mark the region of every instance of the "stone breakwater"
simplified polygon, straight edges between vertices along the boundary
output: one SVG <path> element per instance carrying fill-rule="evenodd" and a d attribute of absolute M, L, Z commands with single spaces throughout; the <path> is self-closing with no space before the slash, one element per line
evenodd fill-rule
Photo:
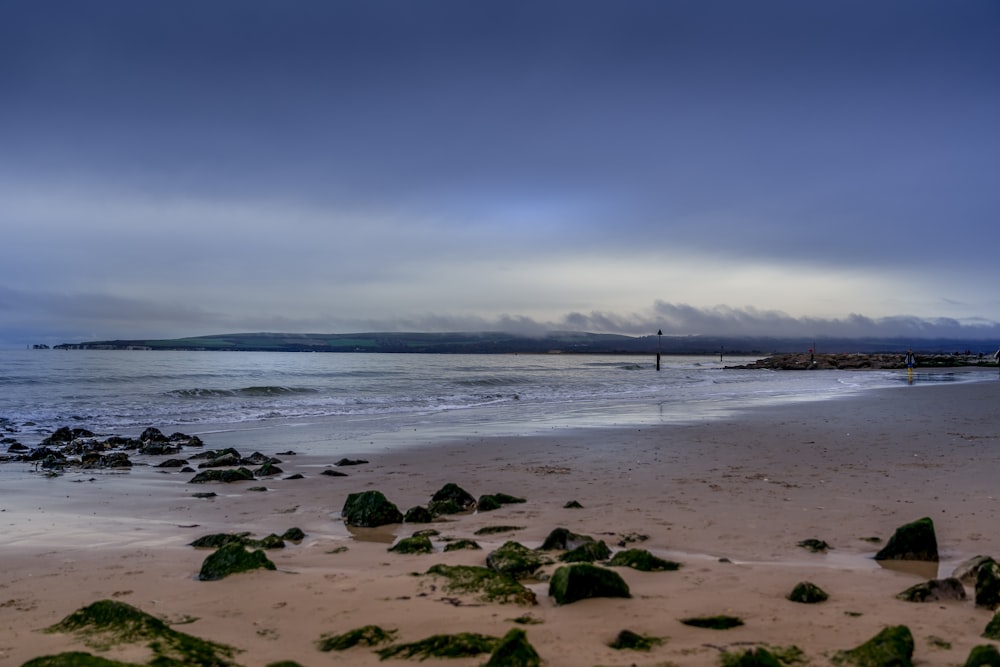
<path fill-rule="evenodd" d="M 862 354 L 858 353 L 824 354 L 795 353 L 770 356 L 745 365 L 728 366 L 729 369 L 805 370 L 906 369 L 905 353 L 895 354 Z M 979 366 L 995 366 L 995 363 L 988 363 L 982 358 L 975 355 L 953 354 L 917 354 L 916 359 L 917 367 L 933 368 Z"/>

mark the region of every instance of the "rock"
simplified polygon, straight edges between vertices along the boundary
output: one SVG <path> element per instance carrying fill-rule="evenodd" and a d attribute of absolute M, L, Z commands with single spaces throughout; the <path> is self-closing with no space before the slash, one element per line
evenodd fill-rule
<path fill-rule="evenodd" d="M 210 458 L 197 466 L 200 469 L 237 466 L 241 464 L 241 460 L 239 456 L 230 452 L 226 452 L 214 458 Z"/>
<path fill-rule="evenodd" d="M 575 562 L 587 562 L 602 561 L 607 559 L 612 555 L 605 542 L 602 540 L 595 542 L 587 542 L 570 551 L 564 553 L 558 558 L 562 562 L 572 563 Z"/>
<path fill-rule="evenodd" d="M 168 459 L 155 466 L 161 468 L 179 468 L 185 466 L 187 463 L 187 461 L 183 459 Z"/>
<path fill-rule="evenodd" d="M 254 470 L 255 477 L 265 477 L 283 474 L 283 470 L 272 463 L 266 462 L 255 471 Z"/>
<path fill-rule="evenodd" d="M 188 483 L 202 483 L 214 481 L 229 483 L 240 481 L 251 481 L 255 479 L 252 471 L 241 466 L 240 468 L 223 470 L 217 469 L 204 470 L 191 479 Z"/>
<path fill-rule="evenodd" d="M 568 509 L 581 509 L 584 507 L 579 502 L 575 500 L 571 500 L 564 504 L 563 508 Z"/>
<path fill-rule="evenodd" d="M 557 605 L 569 604 L 583 599 L 597 597 L 631 597 L 629 588 L 622 578 L 614 571 L 585 563 L 580 563 L 557 568 L 550 581 L 549 594 Z"/>
<path fill-rule="evenodd" d="M 254 465 L 276 464 L 281 462 L 280 460 L 255 451 L 254 453 L 247 457 L 241 457 L 240 464 L 249 466 Z"/>
<path fill-rule="evenodd" d="M 218 495 L 214 492 L 199 492 L 191 495 L 195 498 L 203 499 L 212 498 L 216 497 Z"/>
<path fill-rule="evenodd" d="M 202 581 L 212 581 L 221 579 L 232 574 L 261 568 L 275 571 L 276 567 L 267 557 L 262 550 L 248 551 L 242 544 L 232 543 L 223 546 L 204 560 L 198 578 Z"/>
<path fill-rule="evenodd" d="M 370 463 L 366 460 L 360 459 L 354 459 L 342 458 L 334 464 L 337 466 L 355 466 Z"/>
<path fill-rule="evenodd" d="M 433 500 L 428 503 L 428 511 L 434 516 L 451 515 L 469 511 L 469 508 L 462 505 L 458 502 L 452 499 L 436 501 Z"/>
<path fill-rule="evenodd" d="M 662 643 L 662 638 L 644 636 L 626 629 L 619 632 L 615 640 L 608 644 L 609 647 L 618 650 L 650 651 L 653 647 Z"/>
<path fill-rule="evenodd" d="M 295 451 L 291 450 L 286 450 L 288 451 L 281 452 L 277 452 L 278 457 L 279 456 L 293 456 L 297 455 Z"/>
<path fill-rule="evenodd" d="M 980 566 L 977 571 L 975 585 L 975 605 L 995 610 L 1000 604 L 1000 564 L 990 558 Z"/>
<path fill-rule="evenodd" d="M 555 528 L 547 537 L 543 543 L 539 548 L 541 550 L 572 550 L 586 543 L 596 541 L 592 537 L 584 535 L 576 534 L 565 528 Z"/>
<path fill-rule="evenodd" d="M 515 541 L 508 541 L 499 548 L 489 553 L 486 558 L 486 565 L 491 570 L 509 575 L 515 579 L 522 579 L 530 577 L 548 561 L 537 552 L 526 547 Z"/>
<path fill-rule="evenodd" d="M 433 548 L 430 538 L 424 535 L 414 536 L 401 539 L 387 550 L 391 552 L 406 554 L 424 554 L 433 552 Z"/>
<path fill-rule="evenodd" d="M 332 477 L 346 477 L 347 474 L 329 468 L 324 470 L 319 474 Z"/>
<path fill-rule="evenodd" d="M 24 453 L 30 451 L 30 448 L 16 441 L 8 445 L 8 452 L 13 453 Z"/>
<path fill-rule="evenodd" d="M 935 579 L 910 587 L 896 596 L 899 599 L 912 602 L 929 602 L 951 600 L 966 600 L 966 593 L 964 587 L 958 579 L 949 577 L 945 579 Z"/>
<path fill-rule="evenodd" d="M 981 566 L 993 560 L 990 556 L 978 555 L 964 561 L 953 570 L 951 576 L 958 579 L 965 585 L 974 586 L 977 578 L 978 572 Z"/>
<path fill-rule="evenodd" d="M 484 495 L 479 498 L 476 504 L 477 511 L 481 512 L 492 511 L 502 508 L 502 504 L 492 495 Z"/>
<path fill-rule="evenodd" d="M 835 661 L 861 667 L 879 667 L 883 666 L 902 667 L 912 667 L 912 656 L 914 649 L 914 642 L 912 634 L 906 626 L 901 625 L 887 627 L 866 642 L 850 650 L 838 652 L 835 657 Z"/>
<path fill-rule="evenodd" d="M 884 548 L 875 555 L 875 560 L 912 560 L 936 562 L 939 560 L 937 544 L 933 523 L 930 518 L 926 517 L 904 525 L 897 529 Z"/>
<path fill-rule="evenodd" d="M 1000 663 L 1000 653 L 995 646 L 990 644 L 974 646 L 964 664 L 964 667 L 997 667 Z"/>
<path fill-rule="evenodd" d="M 542 663 L 539 655 L 527 640 L 525 630 L 518 628 L 513 628 L 500 641 L 491 654 L 490 658 L 483 667 L 539 667 Z"/>
<path fill-rule="evenodd" d="M 823 602 L 829 598 L 828 594 L 819 587 L 809 582 L 799 582 L 786 597 L 791 601 L 800 603 L 811 604 Z"/>
<path fill-rule="evenodd" d="M 39 657 L 24 663 L 21 667 L 139 667 L 134 663 L 127 663 L 96 656 L 86 652 L 71 651 L 58 654 Z"/>
<path fill-rule="evenodd" d="M 242 532 L 240 533 L 216 533 L 205 535 L 188 544 L 190 546 L 200 548 L 208 548 L 217 549 L 228 544 L 236 543 L 237 544 L 245 544 L 249 538 L 250 532 Z"/>
<path fill-rule="evenodd" d="M 637 570 L 650 572 L 667 571 L 673 571 L 680 568 L 680 563 L 663 559 L 660 558 L 643 549 L 628 549 L 619 552 L 614 555 L 608 564 L 612 566 L 623 566 L 630 567 Z"/>
<path fill-rule="evenodd" d="M 738 617 L 727 615 L 717 615 L 715 616 L 708 616 L 692 617 L 681 619 L 681 623 L 689 626 L 707 629 L 720 630 L 727 630 L 744 625 L 744 621 Z"/>
<path fill-rule="evenodd" d="M 784 667 L 784 663 L 777 658 L 773 653 L 762 647 L 749 648 L 741 654 L 735 656 L 729 653 L 725 654 L 724 663 L 726 667 Z"/>
<path fill-rule="evenodd" d="M 813 538 L 812 538 L 797 542 L 797 546 L 805 548 L 815 553 L 820 553 L 825 552 L 830 548 L 829 544 L 822 540 Z"/>
<path fill-rule="evenodd" d="M 403 521 L 407 523 L 429 523 L 433 521 L 433 517 L 428 509 L 422 506 L 415 506 L 406 511 Z"/>
<path fill-rule="evenodd" d="M 168 442 L 168 438 L 158 429 L 154 427 L 148 427 L 139 435 L 139 440 L 145 443 L 154 442 L 160 442 L 164 443 Z"/>
<path fill-rule="evenodd" d="M 303 475 L 299 473 L 294 474 L 284 478 L 282 479 L 286 480 L 297 480 L 304 479 Z"/>
<path fill-rule="evenodd" d="M 432 502 L 439 502 L 452 501 L 464 510 L 470 510 L 475 506 L 476 500 L 473 496 L 456 484 L 452 483 L 448 483 L 434 494 L 431 499 Z"/>
<path fill-rule="evenodd" d="M 374 527 L 403 522 L 403 516 L 395 505 L 389 501 L 380 491 L 368 491 L 349 494 L 342 509 L 341 513 L 345 524 L 358 527 Z"/>
<path fill-rule="evenodd" d="M 152 442 L 145 444 L 138 449 L 138 453 L 145 455 L 153 456 L 170 455 L 179 453 L 182 448 L 178 445 L 174 445 L 164 442 Z"/>
<path fill-rule="evenodd" d="M 297 543 L 302 541 L 307 536 L 299 527 L 293 527 L 286 530 L 281 536 L 282 539 Z"/>
<path fill-rule="evenodd" d="M 398 630 L 385 630 L 375 625 L 367 625 L 339 635 L 324 635 L 317 644 L 318 649 L 323 652 L 336 651 L 344 651 L 359 645 L 372 647 L 393 641 L 397 634 Z"/>

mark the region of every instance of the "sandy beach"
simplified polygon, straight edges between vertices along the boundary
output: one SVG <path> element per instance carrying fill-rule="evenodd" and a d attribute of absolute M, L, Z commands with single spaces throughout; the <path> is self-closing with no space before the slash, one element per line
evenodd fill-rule
<path fill-rule="evenodd" d="M 546 665 L 716 665 L 723 653 L 760 645 L 800 648 L 809 664 L 826 665 L 835 651 L 854 647 L 889 625 L 907 625 L 916 641 L 915 665 L 962 665 L 994 613 L 966 601 L 914 603 L 897 600 L 896 594 L 931 577 L 948 577 L 957 564 L 974 555 L 1000 556 L 1000 381 L 880 390 L 834 400 L 755 409 L 728 419 L 636 429 L 557 430 L 545 436 L 495 437 L 483 435 L 375 453 L 343 443 L 327 456 L 280 456 L 283 475 L 252 483 L 189 485 L 191 474 L 140 466 L 126 473 L 80 471 L 49 479 L 34 474 L 18 477 L 0 487 L 3 577 L 0 581 L 0 665 L 20 665 L 34 657 L 89 648 L 75 635 L 40 632 L 80 607 L 102 599 L 120 600 L 174 624 L 175 629 L 238 648 L 234 661 L 251 667 L 289 659 L 305 666 L 384 664 L 369 647 L 321 653 L 316 640 L 371 624 L 398 631 L 397 642 L 412 642 L 440 633 L 475 632 L 498 636 L 520 626 Z M 511 539 L 533 549 L 558 527 L 604 540 L 614 550 L 621 541 L 683 564 L 677 572 L 650 572 L 615 567 L 633 593 L 631 598 L 597 598 L 556 606 L 543 579 L 559 565 L 546 565 L 540 580 L 526 582 L 539 599 L 533 607 L 485 602 L 443 591 L 441 579 L 423 574 L 435 563 L 484 565 L 486 554 Z M 431 524 L 400 524 L 380 529 L 349 530 L 338 517 L 348 493 L 379 489 L 405 513 L 451 481 L 475 495 L 504 492 L 527 500 L 494 511 L 453 515 Z M 295 525 L 308 535 L 301 543 L 266 552 L 278 570 L 241 573 L 213 583 L 196 580 L 208 552 L 187 545 L 204 534 L 223 532 L 281 533 Z M 884 567 L 872 557 L 898 526 L 925 516 L 934 521 L 942 562 L 910 568 Z M 290 446 L 250 432 L 205 436 L 205 446 L 276 455 Z M 392 541 L 429 527 L 439 531 L 433 554 L 405 555 L 387 551 Z M 664 640 L 648 652 L 611 649 L 608 644 L 623 629 Z M 739 616 L 745 625 L 724 631 L 684 626 L 680 618 L 721 614 Z M 814 583 L 831 595 L 826 602 L 806 606 L 785 597 L 802 580 Z M 145 662 L 145 648 L 128 645 L 99 653 L 106 658 Z M 346 477 L 319 474 L 342 457 L 364 457 L 368 464 L 340 468 Z M 483 549 L 443 552 L 444 538 L 474 538 Z M 425 660 L 421 665 L 481 665 L 483 657 Z M 832 549 L 816 554 L 797 545 L 810 537 L 826 541 Z M 486 526 L 518 526 L 518 530 L 476 536 Z M 192 497 L 208 490 L 219 494 L 210 500 Z"/>

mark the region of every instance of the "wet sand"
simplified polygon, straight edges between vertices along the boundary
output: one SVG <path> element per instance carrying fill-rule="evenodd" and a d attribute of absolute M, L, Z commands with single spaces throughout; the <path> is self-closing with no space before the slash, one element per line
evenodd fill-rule
<path fill-rule="evenodd" d="M 895 594 L 932 576 L 947 577 L 959 562 L 977 554 L 1000 556 L 1000 464 L 1000 382 L 981 383 L 904 387 L 822 402 L 756 409 L 727 420 L 632 429 L 565 430 L 542 436 L 473 437 L 375 453 L 340 442 L 328 456 L 279 456 L 284 475 L 251 483 L 191 485 L 191 474 L 139 466 L 127 473 L 72 472 L 50 480 L 34 474 L 15 476 L 0 487 L 3 578 L 0 582 L 0 664 L 18 665 L 37 656 L 87 648 L 75 637 L 38 631 L 99 598 L 119 599 L 169 621 L 196 617 L 175 629 L 239 648 L 235 661 L 250 666 L 291 659 L 305 665 L 384 665 L 367 647 L 324 654 L 314 645 L 319 638 L 370 624 L 398 630 L 398 642 L 413 642 L 437 633 L 476 632 L 499 636 L 521 626 L 546 665 L 715 665 L 723 650 L 743 650 L 754 644 L 800 647 L 811 664 L 828 664 L 833 651 L 854 647 L 889 625 L 906 624 L 915 636 L 917 665 L 961 665 L 993 614 L 967 601 L 916 604 L 896 600 Z M 486 554 L 510 538 L 535 548 L 557 526 L 603 539 L 613 548 L 622 540 L 683 564 L 676 572 L 647 573 L 616 567 L 631 589 L 631 599 L 593 599 L 556 607 L 543 580 L 529 584 L 540 602 L 531 608 L 482 602 L 442 592 L 440 579 L 417 575 L 437 563 L 483 565 Z M 351 532 L 338 517 L 348 492 L 379 489 L 403 511 L 426 501 L 448 481 L 476 495 L 503 492 L 528 500 L 495 511 L 452 516 L 447 521 Z M 206 552 L 186 545 L 208 532 L 249 531 L 259 537 L 295 526 L 308 533 L 303 543 L 267 552 L 278 570 L 238 574 L 214 583 L 195 580 Z M 933 518 L 942 559 L 937 567 L 885 568 L 871 558 L 899 525 L 925 516 Z M 447 537 L 476 539 L 484 550 L 445 553 L 439 539 L 432 555 L 388 553 L 389 541 L 429 526 Z M 205 438 L 206 446 L 275 455 L 288 445 L 249 433 Z M 623 628 L 665 640 L 649 652 L 615 651 L 607 646 Z M 726 631 L 692 628 L 679 622 L 684 617 L 721 614 L 740 616 L 746 625 Z M 828 602 L 805 606 L 784 598 L 801 581 L 812 581 L 830 594 Z M 342 457 L 369 459 L 369 464 L 341 468 L 347 478 L 318 474 Z M 423 661 L 423 665 L 481 665 L 487 656 Z M 824 539 L 833 549 L 814 554 L 796 545 L 807 538 Z M 100 653 L 106 658 L 143 660 L 146 653 L 126 648 Z M 480 538 L 475 530 L 499 524 L 522 529 Z M 511 620 L 528 614 L 538 623 L 519 626 Z M 219 493 L 213 500 L 191 497 L 204 490 Z M 305 480 L 282 479 L 298 471 Z M 582 509 L 564 508 L 573 499 Z"/>

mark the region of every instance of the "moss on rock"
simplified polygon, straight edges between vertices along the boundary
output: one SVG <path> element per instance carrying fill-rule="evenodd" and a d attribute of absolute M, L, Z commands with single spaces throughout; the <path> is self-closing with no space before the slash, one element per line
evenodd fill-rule
<path fill-rule="evenodd" d="M 782 661 L 767 649 L 763 647 L 754 647 L 741 652 L 727 652 L 723 654 L 721 661 L 722 667 L 783 667 Z"/>
<path fill-rule="evenodd" d="M 550 561 L 541 554 L 515 541 L 508 541 L 501 546 L 488 554 L 486 558 L 486 564 L 489 569 L 506 574 L 516 579 L 521 579 L 529 577 Z"/>
<path fill-rule="evenodd" d="M 357 527 L 374 527 L 403 522 L 403 516 L 395 504 L 391 503 L 382 493 L 376 490 L 353 493 L 348 495 L 341 512 L 345 524 Z"/>
<path fill-rule="evenodd" d="M 482 667 L 541 667 L 541 659 L 534 647 L 528 642 L 525 631 L 515 627 L 509 631 L 498 643 L 492 652 L 490 658 Z"/>
<path fill-rule="evenodd" d="M 897 529 L 884 548 L 875 555 L 875 560 L 912 560 L 938 562 L 939 558 L 936 537 L 933 522 L 928 516 L 902 526 Z"/>
<path fill-rule="evenodd" d="M 243 544 L 231 543 L 221 547 L 204 560 L 198 577 L 202 581 L 212 581 L 219 580 L 233 574 L 258 569 L 276 570 L 276 566 L 267 557 L 262 550 L 248 551 Z"/>
<path fill-rule="evenodd" d="M 973 647 L 963 667 L 995 667 L 1000 664 L 1000 653 L 995 646 L 988 644 Z"/>
<path fill-rule="evenodd" d="M 317 643 L 317 648 L 322 652 L 337 651 L 344 651 L 359 645 L 373 647 L 393 641 L 397 634 L 397 630 L 386 630 L 376 625 L 368 625 L 337 635 L 323 635 Z"/>
<path fill-rule="evenodd" d="M 887 627 L 866 642 L 852 649 L 839 652 L 833 656 L 834 663 L 853 665 L 857 667 L 882 667 L 886 666 L 901 667 L 912 667 L 912 656 L 914 648 L 914 642 L 912 634 L 906 626 L 900 625 Z"/>
<path fill-rule="evenodd" d="M 433 552 L 433 546 L 431 541 L 427 535 L 417 535 L 409 537 L 403 538 L 387 550 L 391 552 L 405 554 L 425 554 Z"/>
<path fill-rule="evenodd" d="M 558 568 L 550 579 L 549 594 L 558 605 L 569 604 L 584 599 L 598 597 L 631 597 L 629 587 L 617 573 L 611 570 L 585 563 L 579 563 Z"/>
<path fill-rule="evenodd" d="M 607 559 L 612 555 L 605 542 L 602 540 L 595 542 L 589 542 L 581 545 L 572 550 L 566 552 L 559 557 L 559 561 L 568 563 L 579 562 L 589 562 L 602 561 Z"/>
<path fill-rule="evenodd" d="M 981 636 L 988 639 L 1000 640 L 1000 614 L 995 614 L 988 623 Z"/>
<path fill-rule="evenodd" d="M 975 584 L 975 602 L 977 606 L 995 609 L 1000 605 L 1000 564 L 990 558 L 981 563 L 976 571 Z"/>
<path fill-rule="evenodd" d="M 474 633 L 459 633 L 434 635 L 420 641 L 390 646 L 376 651 L 382 660 L 397 657 L 407 658 L 420 657 L 421 660 L 432 657 L 443 658 L 453 658 L 470 657 L 493 652 L 499 641 L 496 637 Z"/>
<path fill-rule="evenodd" d="M 128 604 L 113 600 L 100 600 L 78 610 L 47 629 L 49 633 L 61 632 L 77 634 L 87 646 L 100 650 L 105 650 L 117 644 L 145 643 L 155 656 L 153 663 L 159 667 L 170 667 L 186 665 L 210 665 L 214 667 L 227 667 L 234 664 L 231 659 L 236 650 L 231 647 L 208 641 L 173 630 L 163 621 Z"/>
<path fill-rule="evenodd" d="M 35 658 L 24 663 L 21 667 L 142 667 L 135 663 L 129 663 L 111 660 L 83 652 L 66 652 L 59 654 Z"/>
<path fill-rule="evenodd" d="M 611 559 L 608 564 L 612 566 L 623 566 L 647 572 L 672 571 L 679 569 L 681 564 L 673 561 L 669 561 L 658 557 L 643 549 L 626 549 L 615 554 Z"/>
<path fill-rule="evenodd" d="M 829 599 L 828 594 L 819 587 L 810 582 L 799 582 L 786 597 L 791 601 L 800 603 L 811 604 L 823 602 Z"/>
<path fill-rule="evenodd" d="M 464 510 L 472 509 L 475 505 L 476 501 L 475 497 L 455 483 L 447 483 L 432 496 L 431 502 L 444 502 L 451 501 Z"/>
<path fill-rule="evenodd" d="M 458 565 L 454 566 L 439 564 L 431 567 L 426 574 L 444 577 L 447 581 L 444 587 L 447 592 L 475 594 L 482 601 L 526 605 L 538 604 L 533 592 L 508 575 L 482 567 Z"/>
<path fill-rule="evenodd" d="M 444 550 L 446 552 L 462 550 L 481 550 L 482 548 L 478 543 L 473 540 L 465 539 L 459 539 L 445 545 Z"/>

